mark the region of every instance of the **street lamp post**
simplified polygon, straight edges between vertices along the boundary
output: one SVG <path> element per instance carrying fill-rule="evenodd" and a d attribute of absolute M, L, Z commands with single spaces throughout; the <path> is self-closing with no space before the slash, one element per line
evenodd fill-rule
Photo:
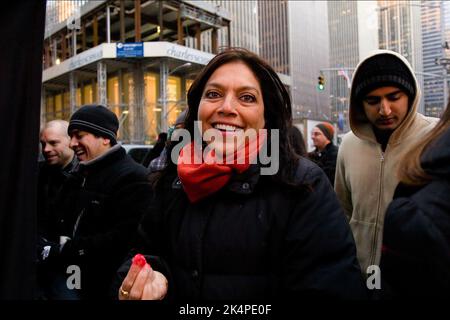
<path fill-rule="evenodd" d="M 435 60 L 435 64 L 443 66 L 443 75 L 442 75 L 444 82 L 444 105 L 446 105 L 448 98 L 448 81 L 447 77 L 448 75 L 448 71 L 450 67 L 450 59 L 446 58 L 436 58 Z"/>
<path fill-rule="evenodd" d="M 335 113 L 335 118 L 331 120 L 333 120 L 337 122 L 340 129 L 345 131 L 345 130 L 346 124 L 345 126 L 346 121 L 345 119 L 347 111 L 350 107 L 346 105 L 346 103 L 349 99 L 345 97 L 337 97 L 333 95 L 330 95 L 330 99 L 335 100 L 335 109 L 334 107 Z M 341 126 L 340 124 L 339 126 L 340 121 L 344 121 Z"/>
<path fill-rule="evenodd" d="M 335 117 L 334 121 L 338 122 L 337 121 L 339 117 L 339 115 L 341 111 L 341 109 L 344 110 L 342 97 L 338 97 L 331 95 L 330 94 L 330 98 L 333 99 L 334 99 L 335 103 Z"/>
<path fill-rule="evenodd" d="M 333 107 L 334 105 L 334 111 L 335 112 L 331 111 L 331 116 L 334 121 L 339 122 L 340 114 L 344 114 L 347 108 L 345 102 L 348 100 L 345 96 L 349 95 L 349 91 L 351 88 L 352 74 L 356 67 L 350 67 L 341 66 L 337 67 L 322 68 L 319 70 L 321 74 L 326 72 L 329 76 L 336 74 L 343 77 L 345 80 L 347 89 L 341 86 L 337 86 L 337 77 L 332 83 L 330 79 L 330 91 L 334 93 L 330 95 L 330 102 Z M 335 102 L 333 104 L 333 98 Z"/>
<path fill-rule="evenodd" d="M 442 43 L 446 44 L 442 47 L 445 49 L 448 45 L 445 42 L 445 21 L 443 11 L 444 5 L 444 1 L 443 0 L 439 1 L 421 1 L 420 3 L 408 2 L 404 2 L 392 1 L 392 3 L 377 7 L 375 10 L 379 12 L 380 20 L 382 17 L 382 13 L 385 21 L 386 26 L 389 12 L 387 11 L 391 8 L 394 8 L 401 5 L 402 6 L 422 8 L 429 9 L 440 9 L 440 19 L 441 39 Z M 448 71 L 447 64 L 441 62 L 440 60 L 449 60 L 444 58 L 436 58 L 435 62 L 437 66 L 438 65 L 443 65 L 444 69 L 443 75 L 444 83 L 444 103 L 446 103 L 448 95 L 448 88 L 447 77 Z M 386 49 L 389 49 L 388 42 L 388 32 L 384 32 L 386 45 Z M 415 68 L 414 56 L 411 61 Z M 398 53 L 402 54 L 406 57 L 405 53 L 400 52 Z M 395 15 L 394 18 L 399 17 L 398 15 Z M 445 55 L 443 51 L 443 56 Z"/>

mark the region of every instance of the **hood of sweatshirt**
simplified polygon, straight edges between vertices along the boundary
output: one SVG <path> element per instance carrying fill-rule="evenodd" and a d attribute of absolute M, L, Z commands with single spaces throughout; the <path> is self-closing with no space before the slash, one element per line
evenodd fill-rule
<path fill-rule="evenodd" d="M 375 50 L 358 64 L 353 75 L 353 80 L 351 88 L 349 113 L 350 127 L 354 134 L 361 139 L 377 142 L 372 125 L 367 118 L 361 100 L 356 99 L 355 90 L 360 81 L 354 79 L 364 79 L 364 75 L 360 74 L 367 60 L 377 55 L 391 55 L 398 59 L 398 63 L 404 64 L 411 73 L 412 79 L 414 79 L 415 94 L 412 103 L 408 101 L 410 105 L 407 115 L 401 124 L 395 129 L 390 137 L 389 142 L 391 144 L 399 143 L 402 139 L 405 131 L 413 124 L 420 99 L 421 94 L 417 79 L 411 66 L 406 58 L 395 52 L 387 50 Z"/>

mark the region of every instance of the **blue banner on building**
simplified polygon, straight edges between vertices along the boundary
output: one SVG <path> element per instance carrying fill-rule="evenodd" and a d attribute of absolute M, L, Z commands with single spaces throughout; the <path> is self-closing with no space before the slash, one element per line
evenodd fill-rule
<path fill-rule="evenodd" d="M 116 46 L 116 52 L 117 58 L 132 57 L 143 57 L 144 55 L 143 44 L 142 42 L 139 42 L 135 43 L 117 43 Z"/>

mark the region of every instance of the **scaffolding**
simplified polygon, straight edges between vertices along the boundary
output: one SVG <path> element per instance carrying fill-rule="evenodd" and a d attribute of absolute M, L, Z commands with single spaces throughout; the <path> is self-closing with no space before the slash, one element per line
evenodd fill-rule
<path fill-rule="evenodd" d="M 221 28 L 229 28 L 230 22 L 228 13 L 211 6 L 194 2 L 173 0 L 167 1 L 137 0 L 131 1 L 107 0 L 105 1 L 78 1 L 79 7 L 72 10 L 77 17 L 68 15 L 65 20 L 54 20 L 52 25 L 47 25 L 44 43 L 43 64 L 44 70 L 56 69 L 62 64 L 80 65 L 68 72 L 44 81 L 42 105 L 43 121 L 47 121 L 57 118 L 68 118 L 81 104 L 96 103 L 105 105 L 117 114 L 120 124 L 119 139 L 128 143 L 152 143 L 159 132 L 166 131 L 172 120 L 186 105 L 186 88 L 198 71 L 202 68 L 202 64 L 186 63 L 180 58 L 101 58 L 101 53 L 95 51 L 104 43 L 136 43 L 157 41 L 185 46 L 191 43 L 188 39 L 194 37 L 193 49 L 202 49 L 201 36 L 203 32 L 211 32 L 211 53 L 217 52 L 217 30 Z M 170 91 L 167 83 L 177 77 L 175 94 L 172 84 Z M 55 12 L 60 1 L 50 1 Z"/>

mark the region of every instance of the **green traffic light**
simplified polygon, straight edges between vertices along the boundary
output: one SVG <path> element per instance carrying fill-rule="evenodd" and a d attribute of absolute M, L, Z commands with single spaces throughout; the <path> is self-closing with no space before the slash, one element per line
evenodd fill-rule
<path fill-rule="evenodd" d="M 325 79 L 323 75 L 319 75 L 318 79 L 317 90 L 319 91 L 323 91 L 324 89 L 324 87 Z"/>

